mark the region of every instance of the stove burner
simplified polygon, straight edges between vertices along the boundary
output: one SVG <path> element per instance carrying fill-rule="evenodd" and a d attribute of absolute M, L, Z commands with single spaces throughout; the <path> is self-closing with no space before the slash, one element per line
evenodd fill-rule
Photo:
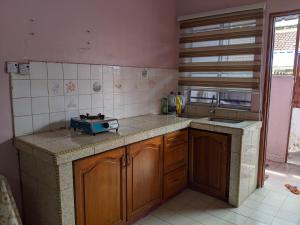
<path fill-rule="evenodd" d="M 86 119 L 91 120 L 96 120 L 101 119 L 99 120 L 104 120 L 105 117 L 106 116 L 100 113 L 96 115 L 93 116 L 88 113 L 85 114 L 87 115 L 80 115 L 80 119 L 82 120 Z"/>

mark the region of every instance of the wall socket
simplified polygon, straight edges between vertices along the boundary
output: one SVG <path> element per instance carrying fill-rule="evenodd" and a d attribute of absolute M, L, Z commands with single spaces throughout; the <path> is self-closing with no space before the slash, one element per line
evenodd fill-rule
<path fill-rule="evenodd" d="M 6 62 L 6 72 L 9 73 L 18 73 L 19 71 L 19 66 L 18 62 Z"/>
<path fill-rule="evenodd" d="M 6 62 L 6 72 L 9 73 L 13 73 L 23 75 L 30 75 L 30 65 L 27 63 L 10 62 Z"/>
<path fill-rule="evenodd" d="M 22 75 L 30 75 L 30 65 L 27 63 L 20 63 L 19 66 L 19 73 Z"/>

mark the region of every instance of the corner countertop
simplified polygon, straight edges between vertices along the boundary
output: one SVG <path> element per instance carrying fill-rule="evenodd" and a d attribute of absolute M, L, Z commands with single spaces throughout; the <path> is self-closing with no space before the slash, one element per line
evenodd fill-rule
<path fill-rule="evenodd" d="M 55 160 L 55 163 L 60 164 L 91 155 L 96 154 L 119 147 L 158 136 L 189 127 L 197 129 L 200 129 L 217 132 L 242 135 L 245 129 L 255 126 L 260 127 L 262 122 L 256 121 L 245 121 L 233 124 L 211 121 L 207 118 L 182 118 L 171 115 L 158 115 L 150 114 L 141 116 L 122 119 L 119 120 L 120 125 L 119 132 L 105 132 L 94 136 L 74 131 L 70 129 L 65 129 L 23 136 L 15 138 L 16 147 L 21 151 L 25 149 L 29 146 L 37 151 L 41 151 L 47 154 Z"/>

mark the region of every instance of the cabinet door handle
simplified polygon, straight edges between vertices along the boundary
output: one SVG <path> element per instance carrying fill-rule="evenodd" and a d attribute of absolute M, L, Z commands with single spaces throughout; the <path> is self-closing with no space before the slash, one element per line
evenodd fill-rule
<path fill-rule="evenodd" d="M 122 157 L 122 166 L 125 167 L 126 167 L 127 164 L 126 159 L 126 155 L 125 153 Z"/>
<path fill-rule="evenodd" d="M 132 159 L 131 155 L 127 155 L 127 165 L 128 167 L 131 163 Z"/>

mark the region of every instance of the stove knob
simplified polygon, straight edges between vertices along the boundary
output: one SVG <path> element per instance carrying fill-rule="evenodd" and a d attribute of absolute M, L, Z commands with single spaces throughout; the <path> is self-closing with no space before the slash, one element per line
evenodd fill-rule
<path fill-rule="evenodd" d="M 105 128 L 109 128 L 109 123 L 105 122 L 107 123 L 103 123 L 103 127 Z"/>

